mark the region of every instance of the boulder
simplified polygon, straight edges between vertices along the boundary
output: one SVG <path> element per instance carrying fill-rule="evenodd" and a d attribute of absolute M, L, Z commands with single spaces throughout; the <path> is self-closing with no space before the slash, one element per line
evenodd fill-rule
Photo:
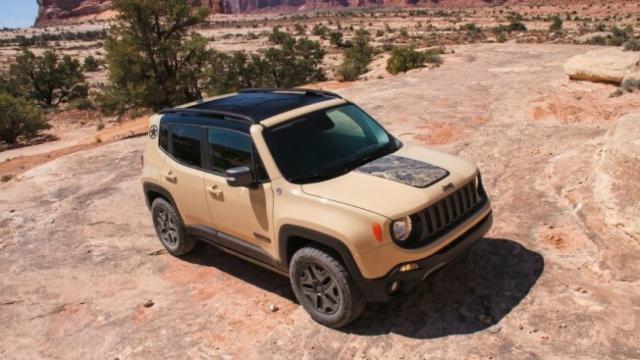
<path fill-rule="evenodd" d="M 626 52 L 619 48 L 615 48 L 607 47 L 575 56 L 568 60 L 564 65 L 565 73 L 573 80 L 581 80 L 599 82 L 606 82 L 620 84 L 626 76 L 631 76 L 640 77 L 640 52 Z"/>
<path fill-rule="evenodd" d="M 616 122 L 615 127 L 611 130 L 609 139 L 604 148 L 603 157 L 599 167 L 596 172 L 596 183 L 595 193 L 602 203 L 606 222 L 610 225 L 620 228 L 629 235 L 636 239 L 640 239 L 640 183 L 637 179 L 640 172 L 640 113 L 632 113 L 619 118 Z"/>

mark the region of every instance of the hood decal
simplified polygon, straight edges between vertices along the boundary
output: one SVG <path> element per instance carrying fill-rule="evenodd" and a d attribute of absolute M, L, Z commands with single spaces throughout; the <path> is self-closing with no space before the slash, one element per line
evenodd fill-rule
<path fill-rule="evenodd" d="M 448 171 L 437 166 L 420 161 L 395 155 L 388 155 L 361 166 L 354 171 L 390 180 L 423 189 L 449 175 Z"/>

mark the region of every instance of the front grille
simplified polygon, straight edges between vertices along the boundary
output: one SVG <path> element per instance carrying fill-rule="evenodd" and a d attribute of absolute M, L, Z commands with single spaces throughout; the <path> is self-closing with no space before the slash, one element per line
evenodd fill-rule
<path fill-rule="evenodd" d="M 420 234 L 416 234 L 416 240 L 405 245 L 411 248 L 417 248 L 427 245 L 435 240 L 473 215 L 473 213 L 485 203 L 487 198 L 483 188 L 479 177 L 478 177 L 444 198 L 433 204 L 427 208 L 412 216 L 412 220 L 415 228 Z"/>

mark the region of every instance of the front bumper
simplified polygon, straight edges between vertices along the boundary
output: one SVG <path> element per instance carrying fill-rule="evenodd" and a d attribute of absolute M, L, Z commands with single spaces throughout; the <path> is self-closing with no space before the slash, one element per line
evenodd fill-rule
<path fill-rule="evenodd" d="M 411 262 L 419 265 L 416 270 L 404 272 L 400 272 L 401 263 L 383 277 L 375 279 L 367 279 L 358 274 L 352 275 L 363 297 L 369 302 L 387 302 L 395 298 L 398 294 L 410 292 L 430 275 L 437 270 L 443 267 L 470 248 L 490 230 L 493 220 L 491 211 L 485 217 L 459 237 L 437 252 L 429 257 Z M 398 282 L 398 290 L 391 294 L 388 290 L 392 283 Z"/>

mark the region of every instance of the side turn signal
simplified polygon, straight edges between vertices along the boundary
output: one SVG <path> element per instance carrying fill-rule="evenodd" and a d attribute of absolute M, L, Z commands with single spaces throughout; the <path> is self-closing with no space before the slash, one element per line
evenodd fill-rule
<path fill-rule="evenodd" d="M 384 241 L 383 240 L 383 235 L 381 226 L 377 223 L 373 223 L 375 224 L 372 224 L 372 231 L 374 235 L 375 238 L 380 242 Z"/>

